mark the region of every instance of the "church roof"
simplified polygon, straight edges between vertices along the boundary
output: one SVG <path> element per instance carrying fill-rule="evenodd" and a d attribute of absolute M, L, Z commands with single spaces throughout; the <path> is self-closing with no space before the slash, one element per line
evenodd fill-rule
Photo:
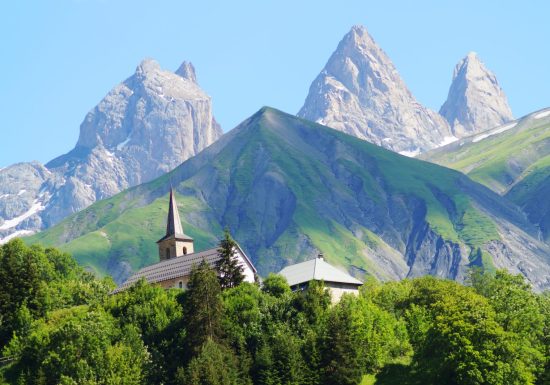
<path fill-rule="evenodd" d="M 165 260 L 152 265 L 147 266 L 139 270 L 120 286 L 115 289 L 112 293 L 116 293 L 127 289 L 140 279 L 145 278 L 147 282 L 152 284 L 186 276 L 188 276 L 194 266 L 199 264 L 204 260 L 212 266 L 220 259 L 217 248 L 210 249 Z M 257 270 L 238 244 L 235 252 L 241 255 L 246 264 L 248 264 L 255 273 Z"/>
<path fill-rule="evenodd" d="M 282 269 L 279 273 L 287 279 L 289 286 L 293 286 L 314 280 L 338 283 L 345 283 L 359 286 L 363 284 L 361 281 L 327 263 L 322 257 L 317 257 L 317 258 L 300 263 L 288 266 Z"/>
<path fill-rule="evenodd" d="M 166 233 L 164 237 L 160 239 L 157 243 L 166 239 L 173 237 L 177 239 L 186 240 L 192 240 L 192 238 L 184 233 L 175 197 L 172 188 L 170 188 L 169 209 L 167 218 Z"/>

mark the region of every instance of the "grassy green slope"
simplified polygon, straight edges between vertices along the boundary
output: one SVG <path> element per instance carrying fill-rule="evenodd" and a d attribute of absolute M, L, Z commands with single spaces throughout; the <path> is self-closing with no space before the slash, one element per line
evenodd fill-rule
<path fill-rule="evenodd" d="M 312 256 L 316 249 L 321 250 L 332 263 L 387 278 L 402 276 L 407 269 L 403 255 L 414 259 L 415 242 L 421 242 L 419 230 L 424 223 L 445 242 L 461 244 L 474 251 L 488 242 L 500 238 L 493 216 L 500 216 L 509 221 L 521 221 L 514 207 L 459 173 L 427 162 L 402 156 L 336 131 L 269 108 L 264 108 L 212 146 L 170 173 L 154 181 L 126 191 L 112 198 L 97 203 L 48 230 L 29 238 L 29 242 L 38 242 L 59 246 L 73 253 L 81 263 L 101 273 L 109 272 L 121 276 L 128 273 L 123 268 L 135 269 L 155 261 L 157 257 L 154 241 L 160 237 L 163 230 L 169 184 L 175 185 L 185 231 L 195 238 L 198 249 L 213 245 L 224 226 L 229 226 L 237 239 L 253 259 L 262 274 L 279 269 L 287 263 Z"/>
<path fill-rule="evenodd" d="M 533 223 L 537 224 L 542 230 L 544 235 L 548 238 L 550 231 L 550 205 L 546 203 L 548 194 L 550 190 L 550 110 L 544 110 L 529 115 L 521 119 L 511 128 L 503 131 L 502 127 L 473 137 L 467 138 L 431 152 L 424 154 L 423 158 L 464 172 L 473 179 L 487 186 L 500 194 L 505 196 L 524 209 Z M 497 133 L 488 136 L 492 131 Z"/>
<path fill-rule="evenodd" d="M 459 141 L 425 154 L 421 158 L 464 172 L 476 181 L 485 185 L 501 194 L 505 194 L 516 184 L 529 176 L 534 172 L 539 171 L 550 163 L 550 115 L 546 116 L 544 111 L 529 115 L 515 122 Z"/>

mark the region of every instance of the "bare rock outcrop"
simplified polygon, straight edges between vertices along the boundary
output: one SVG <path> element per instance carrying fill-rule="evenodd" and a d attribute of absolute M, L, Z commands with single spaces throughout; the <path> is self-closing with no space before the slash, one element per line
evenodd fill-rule
<path fill-rule="evenodd" d="M 450 123 L 455 137 L 462 137 L 499 126 L 514 119 L 505 94 L 501 88 L 494 74 L 486 68 L 475 52 L 471 52 L 457 64 L 454 71 L 452 83 L 450 87 L 447 100 L 440 109 L 440 114 Z"/>
<path fill-rule="evenodd" d="M 147 58 L 139 64 L 134 74 L 111 90 L 86 116 L 80 127 L 80 136 L 74 149 L 42 166 L 37 163 L 25 163 L 14 165 L 0 171 L 0 194 L 0 243 L 16 235 L 25 235 L 47 227 L 58 222 L 68 215 L 84 208 L 96 201 L 109 197 L 125 189 L 151 180 L 171 170 L 215 141 L 223 134 L 213 116 L 211 98 L 198 86 L 194 66 L 185 61 L 175 73 L 161 69 L 156 61 Z"/>
<path fill-rule="evenodd" d="M 439 114 L 424 107 L 416 100 L 405 84 L 388 56 L 375 42 L 363 26 L 354 26 L 349 33 L 345 35 L 321 72 L 312 84 L 305 102 L 298 115 L 303 118 L 323 124 L 392 150 L 410 155 L 436 147 L 452 139 L 449 124 Z"/>

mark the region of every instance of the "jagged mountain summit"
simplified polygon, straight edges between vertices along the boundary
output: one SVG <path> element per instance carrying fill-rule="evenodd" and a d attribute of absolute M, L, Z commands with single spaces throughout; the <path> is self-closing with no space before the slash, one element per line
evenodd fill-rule
<path fill-rule="evenodd" d="M 44 166 L 36 163 L 14 165 L 0 171 L 0 180 L 8 178 L 10 183 L 0 183 L 0 241 L 48 227 L 58 222 L 68 215 L 84 208 L 96 201 L 113 195 L 129 187 L 149 181 L 167 172 L 212 143 L 223 134 L 213 116 L 211 98 L 201 89 L 196 80 L 195 69 L 191 63 L 184 62 L 175 73 L 161 69 L 156 61 L 147 58 L 139 64 L 134 74 L 111 90 L 86 116 L 80 127 L 80 135 L 74 150 L 51 161 Z"/>
<path fill-rule="evenodd" d="M 164 176 L 97 203 L 65 220 L 55 227 L 33 236 L 29 241 L 59 246 L 75 255 L 80 263 L 100 272 L 111 274 L 120 282 L 131 272 L 157 260 L 158 250 L 155 241 L 163 235 L 166 215 L 166 197 L 172 185 L 175 189 L 184 226 L 199 248 L 214 247 L 224 227 L 228 227 L 262 275 L 279 270 L 286 265 L 314 257 L 321 251 L 330 263 L 344 267 L 355 275 L 370 274 L 382 279 L 396 279 L 427 274 L 462 280 L 469 266 L 507 268 L 516 273 L 522 272 L 538 288 L 550 288 L 549 246 L 536 239 L 537 231 L 517 206 L 460 173 L 434 164 L 400 155 L 338 131 L 270 108 L 263 108 L 211 146 Z"/>
<path fill-rule="evenodd" d="M 448 123 L 437 113 L 422 106 L 414 97 L 405 84 L 388 56 L 375 42 L 363 26 L 354 26 L 349 33 L 345 35 L 321 72 L 313 82 L 303 106 L 297 116 L 323 124 L 378 145 L 399 152 L 404 152 L 410 155 L 439 146 L 454 139 Z"/>
<path fill-rule="evenodd" d="M 456 137 L 462 137 L 499 126 L 514 119 L 505 94 L 498 83 L 495 75 L 485 67 L 475 52 L 471 52 L 457 64 L 454 70 L 452 83 L 450 87 L 447 100 L 440 109 L 440 114 L 449 122 Z"/>

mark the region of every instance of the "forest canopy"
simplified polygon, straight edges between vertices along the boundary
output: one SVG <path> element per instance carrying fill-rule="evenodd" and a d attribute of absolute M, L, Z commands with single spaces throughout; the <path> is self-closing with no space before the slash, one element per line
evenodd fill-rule
<path fill-rule="evenodd" d="M 72 257 L 53 248 L 29 247 L 14 239 L 0 248 L 0 384 L 225 384 L 548 384 L 550 380 L 550 297 L 548 293 L 534 293 L 522 277 L 499 271 L 489 273 L 473 270 L 465 284 L 429 277 L 383 283 L 368 279 L 358 296 L 345 295 L 339 303 L 333 305 L 322 282 L 312 283 L 307 291 L 292 292 L 283 277 L 271 274 L 261 284 L 221 285 L 217 273 L 204 263 L 194 267 L 188 290 L 166 290 L 140 281 L 127 291 L 110 295 L 115 286 L 111 279 L 98 279 L 78 266 Z"/>

